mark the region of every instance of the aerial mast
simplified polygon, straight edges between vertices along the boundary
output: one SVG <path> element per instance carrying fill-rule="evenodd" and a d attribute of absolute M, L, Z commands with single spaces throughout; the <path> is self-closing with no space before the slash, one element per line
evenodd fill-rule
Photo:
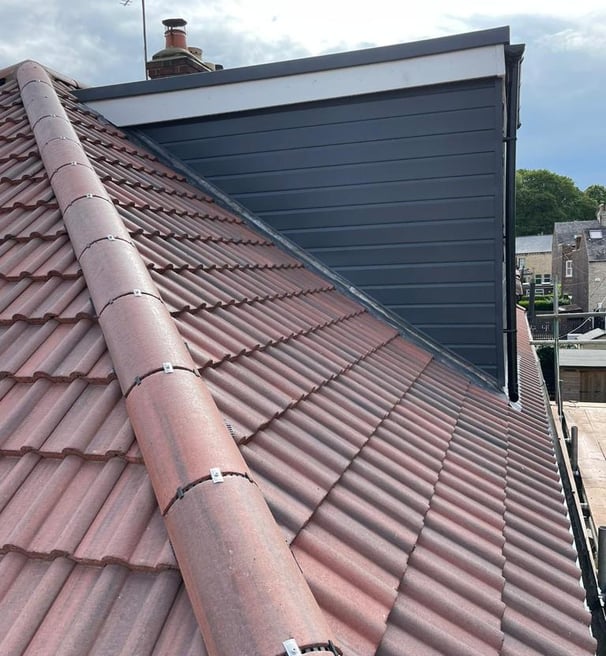
<path fill-rule="evenodd" d="M 146 65 L 148 57 L 147 52 L 147 44 L 146 23 L 146 19 L 145 0 L 141 0 L 142 16 L 143 47 L 144 60 L 143 60 L 145 76 L 145 80 L 149 79 Z M 120 0 L 122 5 L 126 7 L 131 5 L 132 0 Z"/>

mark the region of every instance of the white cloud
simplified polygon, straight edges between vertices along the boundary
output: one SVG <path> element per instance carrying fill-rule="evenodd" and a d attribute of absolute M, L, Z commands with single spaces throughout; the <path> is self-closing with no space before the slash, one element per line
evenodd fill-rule
<path fill-rule="evenodd" d="M 554 52 L 572 52 L 577 51 L 593 57 L 606 59 L 605 36 L 603 27 L 606 23 L 606 11 L 597 12 L 570 20 L 569 25 L 562 30 L 552 33 L 546 34 L 536 42 Z"/>
<path fill-rule="evenodd" d="M 581 187 L 594 182 L 605 184 L 603 158 L 599 151 L 604 140 L 603 111 L 600 99 L 606 52 L 602 27 L 606 22 L 603 0 L 510 0 L 506 5 L 478 0 L 437 0 L 416 4 L 413 11 L 409 3 L 375 0 L 360 6 L 345 0 L 308 0 L 304 3 L 290 3 L 283 0 L 178 0 L 168 3 L 158 0 L 146 0 L 149 56 L 164 46 L 162 18 L 183 17 L 188 21 L 188 42 L 203 49 L 207 59 L 232 67 L 422 39 L 510 24 L 513 42 L 527 43 L 522 73 L 522 121 L 519 145 L 519 166 L 550 169 L 573 177 Z M 103 85 L 144 79 L 141 0 L 122 6 L 119 0 L 104 0 L 95 3 L 60 0 L 28 0 L 25 10 L 22 0 L 2 0 L 2 19 L 0 23 L 0 69 L 29 58 L 88 84 Z"/>

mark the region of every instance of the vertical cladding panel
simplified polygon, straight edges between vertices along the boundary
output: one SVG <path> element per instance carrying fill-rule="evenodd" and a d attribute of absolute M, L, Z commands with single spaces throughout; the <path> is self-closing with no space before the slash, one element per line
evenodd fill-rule
<path fill-rule="evenodd" d="M 184 121 L 144 128 L 147 134 L 202 175 L 383 304 L 503 382 L 503 292 L 502 288 L 503 178 L 503 91 L 500 79 L 489 79 Z M 468 314 L 476 315 L 481 304 L 482 321 L 470 321 Z M 418 322 L 419 314 L 432 319 Z"/>

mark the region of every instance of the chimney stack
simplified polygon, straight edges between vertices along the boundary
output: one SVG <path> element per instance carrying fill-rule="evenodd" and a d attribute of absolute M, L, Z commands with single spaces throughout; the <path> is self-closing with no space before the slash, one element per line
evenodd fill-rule
<path fill-rule="evenodd" d="M 154 54 L 151 61 L 146 63 L 148 74 L 151 79 L 203 72 L 208 72 L 221 69 L 222 66 L 202 61 L 202 49 L 187 46 L 186 33 L 185 27 L 187 23 L 183 18 L 172 18 L 161 21 L 165 28 L 165 48 Z"/>

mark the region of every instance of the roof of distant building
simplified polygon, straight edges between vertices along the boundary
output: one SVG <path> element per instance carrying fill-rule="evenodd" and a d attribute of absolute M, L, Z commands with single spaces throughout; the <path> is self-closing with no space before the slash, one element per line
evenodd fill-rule
<path fill-rule="evenodd" d="M 584 232 L 585 240 L 589 261 L 606 261 L 606 228 L 599 226 L 597 227 L 584 228 Z"/>
<path fill-rule="evenodd" d="M 528 236 L 516 237 L 516 255 L 536 253 L 551 253 L 553 235 L 537 235 L 535 236 Z"/>
<path fill-rule="evenodd" d="M 566 368 L 579 368 L 606 369 L 606 351 L 602 350 L 590 349 L 565 348 L 560 350 L 559 355 L 559 362 L 561 367 Z"/>
<path fill-rule="evenodd" d="M 576 236 L 580 236 L 585 229 L 600 229 L 601 226 L 597 220 L 592 220 L 588 221 L 579 221 L 555 223 L 554 226 L 554 233 L 553 235 L 558 245 L 566 244 L 569 245 L 574 245 Z"/>

